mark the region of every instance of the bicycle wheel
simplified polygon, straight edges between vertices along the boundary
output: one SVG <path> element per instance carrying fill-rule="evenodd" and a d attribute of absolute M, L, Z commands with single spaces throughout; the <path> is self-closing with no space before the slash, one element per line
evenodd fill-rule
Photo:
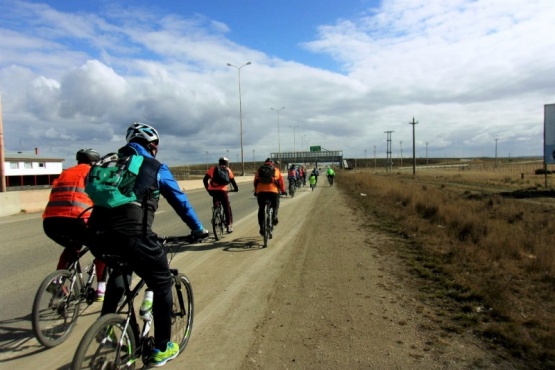
<path fill-rule="evenodd" d="M 289 187 L 289 195 L 292 197 L 290 198 L 294 197 L 295 189 L 294 183 L 290 182 Z"/>
<path fill-rule="evenodd" d="M 136 338 L 130 326 L 126 324 L 126 320 L 123 316 L 116 314 L 109 314 L 99 317 L 86 332 L 79 344 L 72 361 L 71 370 L 92 369 L 134 369 L 137 358 L 138 352 L 136 346 Z"/>
<path fill-rule="evenodd" d="M 223 238 L 224 226 L 224 221 L 223 214 L 221 206 L 220 206 L 213 208 L 212 222 L 214 235 L 216 241 L 217 241 Z"/>
<path fill-rule="evenodd" d="M 171 329 L 171 341 L 176 342 L 179 346 L 180 354 L 185 348 L 190 338 L 192 330 L 194 313 L 194 304 L 192 286 L 185 274 L 179 273 L 174 278 L 172 293 L 173 297 L 172 322 Z"/>
<path fill-rule="evenodd" d="M 264 230 L 264 242 L 263 246 L 265 249 L 268 245 L 268 240 L 272 238 L 272 220 L 273 212 L 272 208 L 268 205 L 266 205 L 265 208 Z"/>
<path fill-rule="evenodd" d="M 60 344 L 65 341 L 73 329 L 77 320 L 80 310 L 80 286 L 79 279 L 76 279 L 72 289 L 72 273 L 67 270 L 57 270 L 48 275 L 41 284 L 35 296 L 32 309 L 32 329 L 38 341 L 47 348 L 51 348 Z"/>

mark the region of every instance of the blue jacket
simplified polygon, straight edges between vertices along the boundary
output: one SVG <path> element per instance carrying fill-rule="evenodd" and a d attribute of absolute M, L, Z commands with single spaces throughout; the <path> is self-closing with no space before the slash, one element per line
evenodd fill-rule
<path fill-rule="evenodd" d="M 169 168 L 167 165 L 162 163 L 159 170 L 157 178 L 160 192 L 188 227 L 193 231 L 198 231 L 202 229 L 202 224 L 187 197 L 181 190 Z M 136 143 L 129 143 L 128 145 L 137 151 L 137 153 L 145 157 L 153 158 L 153 156 L 142 146 Z"/>

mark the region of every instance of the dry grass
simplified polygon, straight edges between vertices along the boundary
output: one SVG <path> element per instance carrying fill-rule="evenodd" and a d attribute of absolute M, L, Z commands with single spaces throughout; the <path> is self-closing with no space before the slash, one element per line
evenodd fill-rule
<path fill-rule="evenodd" d="M 381 228 L 396 233 L 406 241 L 399 251 L 414 273 L 430 284 L 421 284 L 424 299 L 434 302 L 449 300 L 452 305 L 450 323 L 445 325 L 446 330 L 461 330 L 469 327 L 488 339 L 504 345 L 515 356 L 524 359 L 535 368 L 555 368 L 555 250 L 554 191 L 541 187 L 544 177 L 505 173 L 462 171 L 456 169 L 421 173 L 414 177 L 397 173 L 339 172 L 336 183 L 362 207 L 377 216 Z"/>

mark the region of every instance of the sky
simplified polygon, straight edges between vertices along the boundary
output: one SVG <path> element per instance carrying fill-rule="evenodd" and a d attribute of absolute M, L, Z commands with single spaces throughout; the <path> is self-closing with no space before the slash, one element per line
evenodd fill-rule
<path fill-rule="evenodd" d="M 75 164 L 75 152 L 81 148 L 94 148 L 102 154 L 115 151 L 125 144 L 126 127 L 136 121 L 153 125 L 161 135 L 158 159 L 172 166 L 214 162 L 221 156 L 228 156 L 232 167 L 242 159 L 246 163 L 263 160 L 272 153 L 308 150 L 310 146 L 320 146 L 325 150 L 342 150 L 346 157 L 386 158 L 387 131 L 391 131 L 391 157 L 412 158 L 413 127 L 416 157 L 495 157 L 520 156 L 543 155 L 544 104 L 555 104 L 555 3 L 551 0 L 243 0 L 138 0 L 38 1 L 0 0 L 0 5 L 0 91 L 2 102 L 4 144 L 6 153 L 19 151 L 66 159 L 64 168 Z"/>

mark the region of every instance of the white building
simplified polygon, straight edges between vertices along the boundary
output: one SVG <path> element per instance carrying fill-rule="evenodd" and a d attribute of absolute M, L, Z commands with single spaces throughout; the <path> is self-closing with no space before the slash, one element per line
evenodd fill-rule
<path fill-rule="evenodd" d="M 38 150 L 35 150 L 35 154 L 19 152 L 15 153 L 5 153 L 4 158 L 4 172 L 6 180 L 6 187 L 34 186 L 41 185 L 51 185 L 54 180 L 62 173 L 64 159 L 49 157 L 38 155 Z"/>

